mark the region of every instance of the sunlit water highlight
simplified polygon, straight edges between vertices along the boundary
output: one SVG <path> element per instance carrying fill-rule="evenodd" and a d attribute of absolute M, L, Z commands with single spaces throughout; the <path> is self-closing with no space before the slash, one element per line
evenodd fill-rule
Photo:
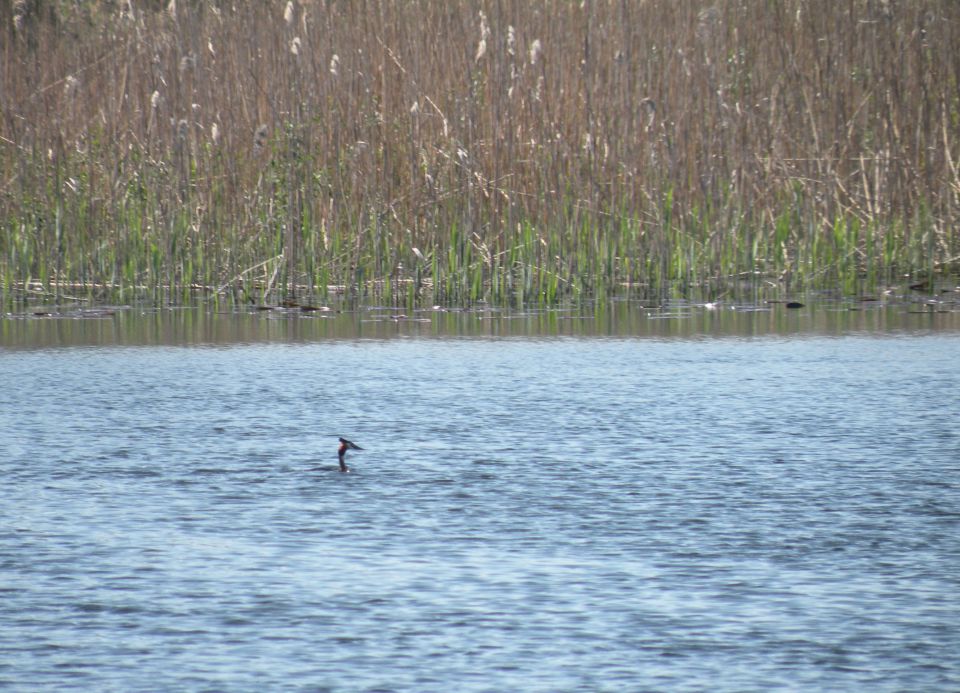
<path fill-rule="evenodd" d="M 960 499 L 959 334 L 951 333 L 739 338 L 339 339 L 210 347 L 110 347 L 0 351 L 0 471 L 0 688 L 7 690 L 557 691 L 562 690 L 947 690 L 960 688 Z M 353 473 L 337 473 L 336 434 L 347 435 L 366 449 L 349 457 Z"/>

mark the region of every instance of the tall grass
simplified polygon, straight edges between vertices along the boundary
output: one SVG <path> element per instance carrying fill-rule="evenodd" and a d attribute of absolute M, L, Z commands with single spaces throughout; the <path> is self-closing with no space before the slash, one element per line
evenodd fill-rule
<path fill-rule="evenodd" d="M 531 302 L 625 294 L 800 290 L 827 286 L 849 292 L 870 290 L 910 273 L 927 275 L 957 268 L 960 181 L 960 5 L 952 0 L 745 3 L 680 0 L 569 2 L 478 1 L 225 3 L 206 1 L 72 3 L 16 0 L 0 4 L 0 289 L 8 303 L 32 287 L 51 295 L 147 296 L 162 301 L 188 300 L 198 292 L 260 302 L 271 292 L 289 298 L 403 292 L 407 300 Z"/>

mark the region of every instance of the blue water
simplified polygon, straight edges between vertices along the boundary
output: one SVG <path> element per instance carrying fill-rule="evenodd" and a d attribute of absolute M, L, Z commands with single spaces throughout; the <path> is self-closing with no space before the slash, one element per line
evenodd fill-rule
<path fill-rule="evenodd" d="M 3 690 L 549 691 L 960 690 L 960 334 L 737 339 L 391 339 L 199 347 L 68 348 L 0 352 L 0 686 Z M 351 474 L 337 472 L 338 433 L 366 448 L 350 455 Z"/>

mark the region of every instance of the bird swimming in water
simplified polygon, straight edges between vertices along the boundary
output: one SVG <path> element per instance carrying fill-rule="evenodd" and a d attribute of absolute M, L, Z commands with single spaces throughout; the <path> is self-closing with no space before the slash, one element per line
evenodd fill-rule
<path fill-rule="evenodd" d="M 339 437 L 340 445 L 338 449 L 339 463 L 341 472 L 348 472 L 349 469 L 345 462 L 345 456 L 348 450 L 352 449 L 355 450 L 363 450 L 363 448 L 348 440 L 342 437 Z"/>

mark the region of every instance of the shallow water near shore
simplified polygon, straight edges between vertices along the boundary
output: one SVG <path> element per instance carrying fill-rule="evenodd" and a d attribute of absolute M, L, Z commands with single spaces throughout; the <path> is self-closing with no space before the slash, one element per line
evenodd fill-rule
<path fill-rule="evenodd" d="M 288 307 L 273 305 L 214 308 L 198 306 L 109 305 L 89 307 L 83 304 L 39 305 L 0 317 L 0 347 L 11 349 L 82 346 L 185 345 L 235 345 L 239 343 L 274 343 L 426 337 L 433 338 L 520 337 L 524 338 L 583 337 L 670 338 L 789 336 L 900 333 L 915 334 L 960 331 L 960 289 L 932 296 L 914 295 L 861 299 L 815 300 L 808 303 L 770 302 L 694 302 L 685 300 L 615 301 L 550 308 L 513 309 L 483 304 L 460 308 L 430 307 L 408 310 L 398 306 L 360 305 L 344 302 L 325 306 L 305 304 Z"/>
<path fill-rule="evenodd" d="M 0 321 L 0 465 L 5 483 L 0 488 L 0 689 L 20 691 L 53 690 L 554 691 L 559 690 L 946 690 L 960 687 L 960 655 L 956 643 L 960 587 L 960 368 L 960 327 L 951 306 L 709 306 L 678 303 L 646 309 L 609 307 L 602 311 L 429 311 L 407 315 L 387 309 L 317 312 L 105 309 L 102 315 L 70 315 L 68 309 Z M 349 456 L 351 474 L 337 472 L 336 435 L 345 435 L 365 448 Z"/>

